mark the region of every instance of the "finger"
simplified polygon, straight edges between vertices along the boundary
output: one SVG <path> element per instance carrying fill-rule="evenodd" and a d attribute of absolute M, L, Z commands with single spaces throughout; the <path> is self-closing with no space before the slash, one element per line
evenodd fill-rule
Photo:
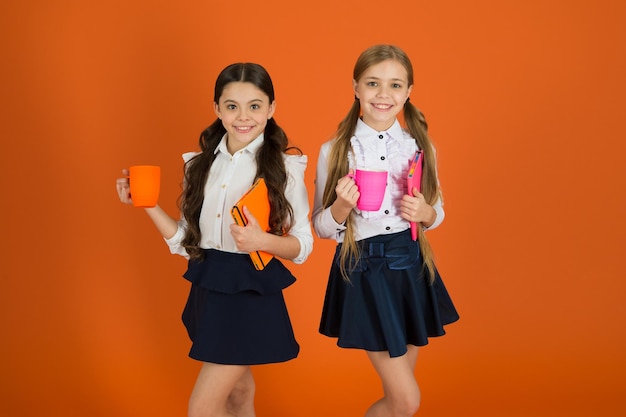
<path fill-rule="evenodd" d="M 122 201 L 126 202 L 130 197 L 130 188 L 128 182 L 123 180 L 118 179 L 116 182 L 116 189 L 119 197 Z"/>
<path fill-rule="evenodd" d="M 124 178 L 118 178 L 116 181 L 116 186 L 119 187 L 129 187 L 129 183 L 128 179 Z"/>
<path fill-rule="evenodd" d="M 356 205 L 357 202 L 360 196 L 360 193 L 357 188 L 355 192 L 352 194 L 351 201 L 350 199 L 351 204 Z"/>
<path fill-rule="evenodd" d="M 337 184 L 337 188 L 341 190 L 348 188 L 353 185 L 355 184 L 353 178 L 346 175 L 338 180 Z"/>
<path fill-rule="evenodd" d="M 401 205 L 410 205 L 415 203 L 416 198 L 410 195 L 406 194 L 402 196 L 401 201 Z"/>
<path fill-rule="evenodd" d="M 337 194 L 337 197 L 341 199 L 349 202 L 353 200 L 359 196 L 358 188 L 354 185 L 350 185 L 343 188 L 339 188 L 336 190 Z"/>
<path fill-rule="evenodd" d="M 256 219 L 248 209 L 247 206 L 244 206 L 243 208 L 244 214 L 248 222 L 248 224 L 252 223 L 253 224 L 258 224 L 257 220 Z"/>

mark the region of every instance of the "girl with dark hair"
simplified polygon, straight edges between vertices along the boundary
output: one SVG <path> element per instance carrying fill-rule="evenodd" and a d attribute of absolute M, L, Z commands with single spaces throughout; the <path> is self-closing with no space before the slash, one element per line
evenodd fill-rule
<path fill-rule="evenodd" d="M 182 318 L 192 342 L 189 357 L 204 362 L 189 401 L 189 416 L 229 416 L 254 417 L 254 382 L 249 365 L 283 362 L 295 358 L 299 351 L 284 300 L 282 291 L 296 280 L 277 257 L 302 264 L 312 251 L 313 239 L 309 219 L 308 195 L 304 185 L 304 173 L 308 159 L 298 151 L 293 155 L 286 135 L 273 118 L 276 106 L 271 78 L 262 66 L 250 63 L 238 63 L 226 67 L 219 75 L 215 84 L 214 107 L 217 119 L 200 134 L 200 153 L 185 153 L 184 188 L 180 198 L 181 220 L 175 221 L 158 206 L 145 209 L 174 254 L 188 258 L 188 268 L 184 276 L 192 284 Z M 244 206 L 244 213 L 248 221 L 244 227 L 233 223 L 229 210 L 258 178 L 265 178 L 270 206 L 269 230 L 262 230 L 258 222 Z M 247 253 L 255 251 L 265 251 L 275 256 L 263 270 L 257 271 Z M 127 178 L 118 178 L 117 189 L 121 201 L 130 204 L 132 199 Z"/>
<path fill-rule="evenodd" d="M 432 251 L 424 232 L 435 228 L 443 221 L 444 212 L 436 171 L 435 151 L 428 135 L 424 115 L 408 100 L 413 87 L 413 70 L 410 60 L 400 48 L 390 45 L 377 45 L 367 49 L 358 57 L 353 74 L 354 103 L 346 118 L 340 123 L 334 139 L 322 145 L 318 159 L 313 214 L 314 229 L 321 238 L 335 239 L 338 243 L 332 264 L 321 318 L 320 333 L 337 338 L 339 347 L 365 350 L 383 385 L 384 396 L 367 410 L 365 417 L 410 417 L 418 410 L 421 396 L 414 374 L 419 346 L 426 345 L 429 337 L 444 335 L 443 326 L 458 320 L 458 315 L 434 264 Z M 352 175 L 357 167 L 388 172 L 387 183 L 382 205 L 378 211 L 358 210 L 357 205 L 360 193 Z M 424 155 L 421 193 L 416 187 L 407 191 L 407 175 L 411 160 L 419 149 Z M 418 242 L 411 239 L 410 222 L 418 224 Z M 402 128 L 396 117 L 402 109 L 406 128 Z"/>

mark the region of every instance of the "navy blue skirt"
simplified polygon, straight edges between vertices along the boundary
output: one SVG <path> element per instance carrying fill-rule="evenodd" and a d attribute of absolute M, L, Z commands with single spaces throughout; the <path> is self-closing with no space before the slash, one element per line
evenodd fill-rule
<path fill-rule="evenodd" d="M 188 356 L 199 361 L 223 364 L 246 365 L 274 363 L 287 361 L 297 357 L 299 351 L 283 296 L 282 290 L 293 283 L 295 279 L 288 269 L 277 259 L 273 259 L 263 271 L 257 271 L 247 254 L 238 254 L 213 250 L 205 250 L 203 261 L 189 261 L 187 270 L 184 277 L 192 283 L 187 302 L 181 318 L 193 343 Z"/>
<path fill-rule="evenodd" d="M 438 272 L 432 283 L 424 266 L 418 242 L 412 241 L 409 230 L 395 234 L 381 235 L 360 241 L 361 256 L 349 272 L 349 283 L 342 277 L 339 265 L 340 243 L 337 247 L 329 277 L 320 325 L 320 333 L 330 337 L 336 337 L 338 346 L 345 348 L 356 348 L 371 351 L 388 351 L 391 358 L 401 356 L 407 352 L 407 345 L 423 346 L 427 344 L 429 337 L 441 336 L 445 334 L 443 326 L 459 320 L 459 316 Z"/>

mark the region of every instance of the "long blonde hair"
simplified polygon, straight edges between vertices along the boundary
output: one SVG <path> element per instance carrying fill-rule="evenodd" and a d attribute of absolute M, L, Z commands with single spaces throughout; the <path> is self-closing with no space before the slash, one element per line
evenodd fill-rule
<path fill-rule="evenodd" d="M 329 207 L 336 199 L 335 185 L 339 179 L 347 174 L 349 169 L 348 154 L 351 148 L 351 143 L 361 111 L 360 102 L 356 97 L 346 117 L 339 123 L 334 142 L 328 157 L 328 179 L 325 186 L 323 197 L 323 208 Z M 407 100 L 404 105 L 403 114 L 407 130 L 415 140 L 419 149 L 423 150 L 424 155 L 421 191 L 427 203 L 432 205 L 436 202 L 440 195 L 436 174 L 436 162 L 434 148 L 427 132 L 427 124 L 424 116 L 420 110 Z M 404 51 L 396 46 L 390 45 L 375 45 L 365 50 L 358 58 L 353 71 L 353 79 L 358 82 L 365 71 L 370 67 L 386 60 L 394 60 L 398 62 L 406 69 L 408 78 L 408 85 L 413 86 L 413 67 L 408 57 Z M 344 279 L 348 280 L 349 270 L 353 268 L 360 255 L 360 251 L 355 239 L 353 220 L 355 212 L 351 212 L 346 221 L 346 229 L 340 255 L 340 268 Z M 434 258 L 432 249 L 421 227 L 418 227 L 419 233 L 419 243 L 424 263 L 428 270 L 430 279 L 434 281 L 435 273 Z"/>

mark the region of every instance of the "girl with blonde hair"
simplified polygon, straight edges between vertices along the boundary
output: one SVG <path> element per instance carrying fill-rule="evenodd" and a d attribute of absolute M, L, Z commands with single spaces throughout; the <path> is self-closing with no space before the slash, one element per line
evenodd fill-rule
<path fill-rule="evenodd" d="M 425 117 L 409 100 L 413 85 L 413 68 L 408 56 L 398 47 L 390 45 L 376 45 L 365 50 L 358 58 L 353 73 L 354 102 L 348 114 L 340 123 L 334 139 L 323 144 L 318 157 L 312 220 L 315 232 L 322 238 L 335 239 L 338 243 L 331 266 L 320 326 L 320 333 L 338 339 L 337 346 L 365 350 L 383 385 L 384 397 L 375 402 L 366 412 L 365 417 L 412 416 L 419 408 L 421 396 L 414 374 L 419 346 L 427 345 L 429 337 L 444 335 L 443 326 L 456 321 L 459 317 L 435 265 L 432 250 L 424 232 L 436 228 L 444 219 L 443 204 L 437 176 L 435 151 L 427 132 Z M 387 183 L 381 207 L 375 211 L 358 210 L 360 192 L 353 175 L 357 168 L 387 172 Z M 419 149 L 424 153 L 421 189 L 407 190 L 407 175 L 412 158 Z M 411 221 L 418 225 L 418 240 L 413 241 L 410 230 Z M 401 127 L 397 117 L 402 109 L 406 128 Z"/>

